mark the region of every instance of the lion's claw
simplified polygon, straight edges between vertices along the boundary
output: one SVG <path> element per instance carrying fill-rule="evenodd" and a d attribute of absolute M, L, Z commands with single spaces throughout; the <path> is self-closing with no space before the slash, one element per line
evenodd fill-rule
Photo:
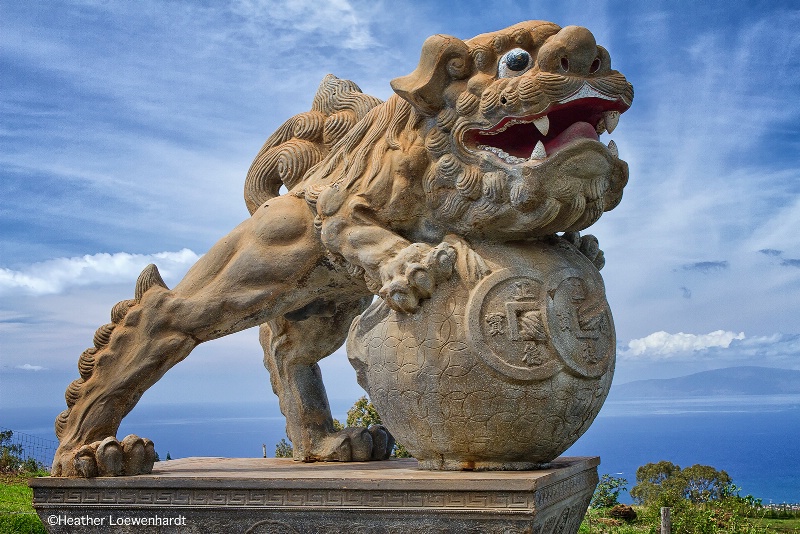
<path fill-rule="evenodd" d="M 152 468 L 155 460 L 155 451 L 152 441 L 144 439 L 134 435 L 128 435 L 122 440 L 123 456 L 123 470 L 124 474 L 139 473 L 143 474 L 152 472 Z"/>
<path fill-rule="evenodd" d="M 120 442 L 115 437 L 108 437 L 103 440 L 82 446 L 75 451 L 70 462 L 70 453 L 65 453 L 54 468 L 61 476 L 74 476 L 86 478 L 144 474 L 151 473 L 155 460 L 155 449 L 152 441 L 133 435 L 129 435 Z"/>
<path fill-rule="evenodd" d="M 384 460 L 389 458 L 394 447 L 395 441 L 393 437 L 383 425 L 373 425 L 368 428 L 358 427 L 349 427 L 330 435 L 319 441 L 320 445 L 316 453 L 296 455 L 300 451 L 296 451 L 295 459 L 303 461 L 323 461 L 360 462 L 373 460 Z"/>
<path fill-rule="evenodd" d="M 378 293 L 392 309 L 405 313 L 412 313 L 418 309 L 421 301 L 431 297 L 437 284 L 450 278 L 454 269 L 456 253 L 454 248 L 449 243 L 441 243 L 435 247 L 421 243 L 413 243 L 401 251 L 381 269 L 382 286 Z"/>
<path fill-rule="evenodd" d="M 427 269 L 424 265 L 417 263 L 409 266 L 407 277 L 410 285 L 416 288 L 421 298 L 429 298 L 431 295 L 435 286 L 434 280 L 429 274 Z"/>
<path fill-rule="evenodd" d="M 443 242 L 432 249 L 428 254 L 428 263 L 434 270 L 436 278 L 448 279 L 451 275 L 455 267 L 456 259 L 456 252 L 451 244 Z"/>
<path fill-rule="evenodd" d="M 604 252 L 600 249 L 598 239 L 593 235 L 589 234 L 581 236 L 579 232 L 565 232 L 562 237 L 573 245 L 594 264 L 597 269 L 601 270 L 605 264 Z"/>
<path fill-rule="evenodd" d="M 393 284 L 388 287 L 384 285 L 379 294 L 392 309 L 406 313 L 413 313 L 419 306 L 419 299 L 407 285 Z"/>
<path fill-rule="evenodd" d="M 371 460 L 386 460 L 391 456 L 395 443 L 395 439 L 383 425 L 371 425 L 368 430 L 373 440 L 373 444 Z"/>

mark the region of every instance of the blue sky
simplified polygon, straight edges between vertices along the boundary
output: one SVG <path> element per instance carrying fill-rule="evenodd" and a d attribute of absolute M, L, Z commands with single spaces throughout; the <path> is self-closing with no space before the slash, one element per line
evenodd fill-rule
<path fill-rule="evenodd" d="M 611 53 L 612 63 L 635 85 L 636 99 L 612 136 L 632 173 L 622 204 L 592 227 L 608 259 L 603 273 L 616 324 L 619 348 L 616 381 L 675 376 L 729 365 L 761 365 L 800 369 L 800 58 L 800 10 L 795 2 L 570 2 L 302 1 L 138 2 L 92 1 L 0 2 L 0 403 L 4 407 L 35 405 L 63 409 L 63 388 L 77 376 L 76 360 L 116 301 L 132 297 L 135 279 L 144 264 L 156 262 L 172 286 L 198 257 L 248 215 L 242 196 L 245 172 L 266 137 L 289 116 L 308 109 L 319 81 L 328 72 L 356 81 L 364 91 L 385 100 L 390 94 L 389 80 L 414 70 L 424 38 L 438 32 L 466 38 L 533 18 L 586 26 Z M 254 330 L 201 346 L 145 395 L 143 402 L 262 401 L 273 398 Z M 342 351 L 322 363 L 330 397 L 350 402 L 362 394 Z"/>

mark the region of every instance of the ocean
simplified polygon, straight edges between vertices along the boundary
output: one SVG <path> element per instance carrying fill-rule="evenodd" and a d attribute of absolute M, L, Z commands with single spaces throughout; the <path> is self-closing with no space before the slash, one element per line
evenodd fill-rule
<path fill-rule="evenodd" d="M 767 503 L 800 502 L 800 395 L 723 397 L 637 401 L 615 401 L 612 394 L 593 425 L 564 455 L 601 457 L 600 474 L 608 473 L 629 480 L 628 490 L 634 485 L 636 468 L 646 463 L 668 460 L 683 467 L 701 463 L 727 471 L 743 495 L 751 494 Z M 265 446 L 268 456 L 274 456 L 275 446 L 285 435 L 284 422 L 275 402 L 205 405 L 199 404 L 139 405 L 124 421 L 118 436 L 134 433 L 153 439 L 161 459 L 197 456 L 261 457 Z M 0 408 L 0 426 L 28 435 L 55 440 L 51 423 L 61 408 L 13 410 Z M 334 415 L 344 422 L 349 403 L 332 405 Z M 620 500 L 630 502 L 628 495 L 623 493 Z"/>
<path fill-rule="evenodd" d="M 565 454 L 570 455 L 600 455 L 599 474 L 607 473 L 628 479 L 628 490 L 635 484 L 636 467 L 665 459 L 683 467 L 695 464 L 710 465 L 728 473 L 743 495 L 753 495 L 765 503 L 800 502 L 800 395 L 748 396 L 636 401 L 608 401 L 592 426 Z M 627 494 L 622 494 L 621 501 L 631 502 Z"/>

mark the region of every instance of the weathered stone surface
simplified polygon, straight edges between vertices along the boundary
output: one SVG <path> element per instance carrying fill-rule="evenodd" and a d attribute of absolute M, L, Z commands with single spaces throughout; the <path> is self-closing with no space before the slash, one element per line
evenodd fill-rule
<path fill-rule="evenodd" d="M 583 434 L 597 415 L 610 387 L 614 364 L 615 333 L 598 271 L 584 255 L 560 239 L 521 244 L 483 245 L 474 248 L 482 267 L 454 275 L 423 305 L 420 314 L 402 315 L 378 300 L 353 323 L 347 352 L 358 372 L 358 378 L 396 439 L 427 469 L 533 469 L 560 455 Z"/>
<path fill-rule="evenodd" d="M 55 477 L 131 476 L 152 469 L 153 443 L 136 435 L 117 441 L 118 425 L 149 387 L 200 344 L 260 324 L 265 363 L 285 417 L 296 461 L 387 459 L 392 440 L 385 428 L 335 430 L 317 362 L 342 346 L 353 322 L 377 294 L 383 301 L 360 318 L 350 350 L 380 408 L 427 468 L 528 468 L 551 461 L 589 425 L 606 394 L 613 367 L 613 331 L 598 270 L 605 261 L 596 239 L 578 234 L 618 204 L 629 173 L 614 144 L 599 143 L 599 133 L 611 132 L 632 102 L 633 90 L 623 75 L 611 68 L 610 56 L 586 28 L 531 21 L 466 40 L 436 34 L 425 41 L 417 69 L 390 82 L 396 94 L 384 102 L 363 94 L 353 82 L 326 76 L 308 112 L 293 116 L 266 140 L 245 179 L 245 201 L 252 216 L 215 244 L 172 290 L 151 264 L 140 274 L 131 298 L 112 307 L 111 322 L 100 327 L 78 363 L 79 377 L 66 390 L 67 407 L 54 423 L 60 442 L 52 467 Z M 458 364 L 435 360 L 450 354 L 428 345 L 444 342 Z M 443 332 L 421 332 L 415 324 L 452 329 L 452 340 Z M 408 343 L 383 351 L 395 338 L 392 328 Z"/>
<path fill-rule="evenodd" d="M 307 464 L 278 459 L 190 458 L 157 463 L 151 475 L 93 479 L 33 478 L 34 506 L 50 533 L 86 532 L 175 533 L 372 533 L 516 533 L 571 534 L 576 533 L 598 479 L 596 469 L 598 458 L 559 458 L 546 470 L 522 472 L 435 472 L 418 470 L 414 459 L 350 464 L 332 463 Z M 124 524 L 145 520 L 158 525 Z"/>

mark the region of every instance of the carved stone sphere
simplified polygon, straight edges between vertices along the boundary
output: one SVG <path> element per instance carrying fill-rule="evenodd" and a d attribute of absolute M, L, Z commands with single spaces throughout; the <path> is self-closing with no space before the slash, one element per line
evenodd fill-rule
<path fill-rule="evenodd" d="M 457 270 L 414 315 L 395 312 L 378 299 L 353 323 L 348 341 L 348 354 L 362 384 L 381 415 L 384 425 L 418 460 L 421 469 L 520 470 L 542 468 L 572 445 L 589 427 L 602 406 L 611 385 L 615 360 L 615 332 L 600 273 L 581 253 L 563 239 L 555 238 L 521 243 L 464 245 L 459 251 Z"/>

